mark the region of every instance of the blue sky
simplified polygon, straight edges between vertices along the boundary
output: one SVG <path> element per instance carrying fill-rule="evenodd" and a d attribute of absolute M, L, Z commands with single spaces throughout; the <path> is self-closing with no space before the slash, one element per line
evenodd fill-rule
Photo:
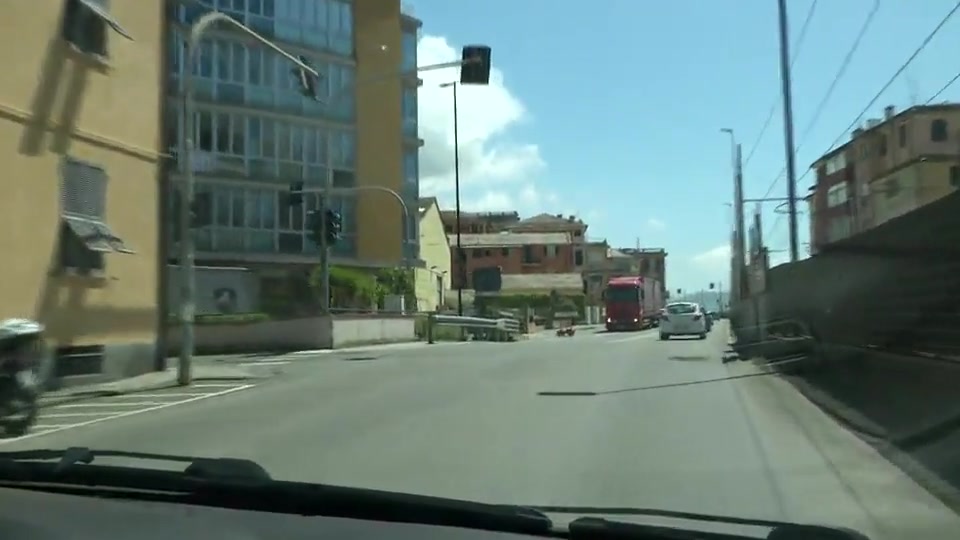
<path fill-rule="evenodd" d="M 424 23 L 419 52 L 421 64 L 452 60 L 463 43 L 484 43 L 493 46 L 494 76 L 490 88 L 463 88 L 459 101 L 462 201 L 469 209 L 516 209 L 526 216 L 543 211 L 579 215 L 590 224 L 589 235 L 625 247 L 665 247 L 669 253 L 667 270 L 670 287 L 694 290 L 728 280 L 728 251 L 732 192 L 729 137 L 720 128 L 733 128 L 745 154 L 754 153 L 745 168 L 746 197 L 761 198 L 784 168 L 785 154 L 780 93 L 777 9 L 776 0 L 600 0 L 588 3 L 563 0 L 486 0 L 482 1 L 414 0 L 406 4 Z M 879 0 L 879 8 L 850 65 L 816 119 L 815 112 L 876 1 L 872 0 L 818 0 L 800 46 L 797 37 L 814 0 L 789 0 L 792 55 L 796 55 L 793 81 L 797 176 L 805 174 L 810 163 L 830 147 L 954 5 L 956 0 Z M 421 135 L 427 143 L 421 151 L 421 194 L 439 196 L 443 204 L 452 204 L 452 111 L 450 93 L 437 85 L 456 78 L 456 71 L 425 73 L 419 100 Z M 959 71 L 960 13 L 954 17 L 863 118 L 882 116 L 885 104 L 901 109 L 925 102 Z M 788 246 L 787 219 L 767 204 L 763 212 L 767 245 L 782 259 Z M 936 100 L 956 100 L 960 94 L 960 82 Z M 800 215 L 800 241 L 808 242 L 807 215 Z M 810 173 L 798 181 L 798 194 L 804 194 L 814 178 Z M 781 176 L 770 196 L 786 196 L 786 182 Z M 775 105 L 776 110 L 761 139 L 761 130 Z"/>

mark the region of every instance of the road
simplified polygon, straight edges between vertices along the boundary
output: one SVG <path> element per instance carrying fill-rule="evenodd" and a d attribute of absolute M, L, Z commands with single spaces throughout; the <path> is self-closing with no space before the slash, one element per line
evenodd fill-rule
<path fill-rule="evenodd" d="M 655 508 L 842 525 L 882 539 L 945 539 L 960 528 L 959 517 L 862 441 L 840 427 L 780 378 L 759 375 L 752 363 L 721 363 L 726 344 L 726 326 L 720 323 L 706 339 L 659 341 L 654 332 L 614 334 L 583 332 L 572 338 L 549 337 L 516 343 L 470 343 L 306 355 L 264 360 L 281 366 L 284 372 L 273 378 L 203 398 L 157 396 L 140 401 L 160 403 L 117 414 L 117 398 L 95 401 L 112 411 L 97 421 L 68 425 L 46 412 L 40 423 L 59 426 L 18 440 L 0 441 L 0 450 L 76 446 L 207 456 L 232 456 L 257 460 L 276 477 L 526 505 Z"/>

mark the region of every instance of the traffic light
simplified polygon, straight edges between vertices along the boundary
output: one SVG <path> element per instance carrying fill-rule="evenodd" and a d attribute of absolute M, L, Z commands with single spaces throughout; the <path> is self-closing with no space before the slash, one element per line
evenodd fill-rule
<path fill-rule="evenodd" d="M 310 240 L 317 246 L 323 246 L 323 227 L 322 214 L 320 210 L 313 210 L 308 212 L 307 217 L 307 229 Z"/>
<path fill-rule="evenodd" d="M 462 48 L 462 61 L 460 75 L 460 84 L 488 85 L 491 66 L 491 47 L 482 45 L 467 45 Z"/>
<path fill-rule="evenodd" d="M 303 196 L 304 182 L 301 181 L 291 182 L 287 199 L 288 205 L 294 207 L 302 205 L 303 201 Z"/>
<path fill-rule="evenodd" d="M 211 225 L 213 221 L 213 201 L 211 192 L 199 192 L 194 194 L 194 199 L 190 209 L 191 228 L 199 228 Z"/>
<path fill-rule="evenodd" d="M 342 218 L 340 214 L 332 210 L 326 210 L 325 220 L 326 218 L 326 225 L 327 245 L 330 246 L 335 245 L 340 238 L 340 236 L 342 229 Z"/>
<path fill-rule="evenodd" d="M 292 75 L 296 78 L 300 93 L 304 96 L 311 99 L 319 101 L 317 90 L 318 86 L 318 77 L 296 64 L 291 70 Z M 297 57 L 301 63 L 313 68 L 312 62 L 302 54 Z"/>
<path fill-rule="evenodd" d="M 713 290 L 715 288 L 715 284 L 712 282 L 710 282 L 709 285 L 709 289 Z"/>

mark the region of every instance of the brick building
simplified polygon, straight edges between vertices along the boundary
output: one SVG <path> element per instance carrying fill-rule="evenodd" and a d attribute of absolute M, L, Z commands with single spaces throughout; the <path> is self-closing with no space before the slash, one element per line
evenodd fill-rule
<path fill-rule="evenodd" d="M 500 266 L 504 275 L 527 274 L 551 274 L 576 273 L 576 249 L 569 233 L 522 233 L 502 232 L 485 234 L 461 234 L 461 242 L 464 253 L 464 267 L 465 273 L 461 273 L 457 258 L 453 257 L 452 269 L 454 289 L 459 285 L 459 276 L 466 276 L 463 288 L 472 289 L 471 276 L 474 269 L 493 266 Z M 456 235 L 449 235 L 448 239 L 455 254 Z"/>

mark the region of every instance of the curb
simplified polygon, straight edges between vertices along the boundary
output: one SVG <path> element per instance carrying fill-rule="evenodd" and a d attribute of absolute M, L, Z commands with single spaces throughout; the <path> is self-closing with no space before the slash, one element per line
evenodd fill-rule
<path fill-rule="evenodd" d="M 960 421 L 960 416 L 922 430 L 916 433 L 900 437 L 896 440 L 892 440 L 886 430 L 868 419 L 850 407 L 840 402 L 799 375 L 777 374 L 792 385 L 803 397 L 873 448 L 883 457 L 955 512 L 960 513 L 960 488 L 955 487 L 931 469 L 911 456 L 908 450 L 916 446 L 916 441 L 930 438 L 944 429 L 944 424 L 952 424 Z"/>

